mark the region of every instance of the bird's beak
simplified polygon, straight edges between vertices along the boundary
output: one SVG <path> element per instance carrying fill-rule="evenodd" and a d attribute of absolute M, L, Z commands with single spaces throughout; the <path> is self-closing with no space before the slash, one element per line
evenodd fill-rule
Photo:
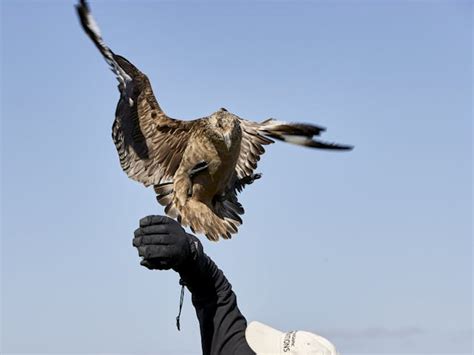
<path fill-rule="evenodd" d="M 231 132 L 227 132 L 229 133 L 224 133 L 223 135 L 224 141 L 228 150 L 229 148 L 230 150 L 232 142 L 231 137 Z"/>

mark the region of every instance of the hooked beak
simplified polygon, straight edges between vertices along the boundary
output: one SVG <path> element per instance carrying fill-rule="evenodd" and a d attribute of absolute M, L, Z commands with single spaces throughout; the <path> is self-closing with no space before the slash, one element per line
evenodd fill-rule
<path fill-rule="evenodd" d="M 231 132 L 227 132 L 229 133 L 224 133 L 223 136 L 224 141 L 228 150 L 229 148 L 230 150 L 232 142 L 231 139 Z"/>

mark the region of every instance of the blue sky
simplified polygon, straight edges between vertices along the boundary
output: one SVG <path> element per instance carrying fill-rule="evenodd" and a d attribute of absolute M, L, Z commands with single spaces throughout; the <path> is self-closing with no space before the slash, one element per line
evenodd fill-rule
<path fill-rule="evenodd" d="M 136 64 L 151 80 L 159 102 L 170 116 L 185 119 L 203 117 L 222 106 L 247 119 L 262 120 L 268 117 L 319 124 L 329 128 L 323 138 L 356 145 L 351 153 L 329 153 L 281 144 L 271 145 L 258 167 L 264 177 L 240 195 L 247 212 L 240 233 L 231 240 L 214 244 L 203 239 L 204 248 L 226 273 L 238 296 L 239 305 L 248 320 L 258 320 L 281 330 L 302 329 L 328 336 L 342 353 L 467 353 L 472 352 L 472 4 L 467 1 L 266 1 L 258 2 L 236 1 L 91 1 L 92 10 L 110 47 Z M 131 245 L 132 234 L 142 216 L 162 213 L 151 191 L 128 179 L 121 170 L 110 135 L 118 94 L 114 77 L 77 22 L 72 1 L 5 1 L 1 2 L 2 54 L 2 338 L 1 353 L 200 353 L 197 323 L 188 292 L 184 303 L 181 333 L 174 328 L 179 298 L 178 276 L 172 272 L 151 272 L 139 266 L 137 253 Z"/>

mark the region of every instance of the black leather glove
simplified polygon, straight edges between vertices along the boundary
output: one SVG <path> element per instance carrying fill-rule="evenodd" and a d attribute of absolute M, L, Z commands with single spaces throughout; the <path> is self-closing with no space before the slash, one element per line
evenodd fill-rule
<path fill-rule="evenodd" d="M 149 269 L 167 270 L 171 268 L 178 272 L 185 266 L 195 261 L 200 250 L 202 250 L 202 245 L 196 237 L 186 233 L 179 223 L 170 218 L 165 216 L 152 215 L 143 218 L 139 221 L 141 227 L 136 230 L 134 235 L 133 244 L 138 250 L 139 255 L 144 259 L 139 263 Z"/>

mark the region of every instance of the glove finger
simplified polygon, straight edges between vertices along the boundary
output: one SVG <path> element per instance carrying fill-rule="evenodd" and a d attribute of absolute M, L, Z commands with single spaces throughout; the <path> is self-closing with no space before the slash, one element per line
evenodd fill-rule
<path fill-rule="evenodd" d="M 143 227 L 141 228 L 141 232 L 144 234 L 168 234 L 169 232 L 169 225 L 167 224 L 154 224 L 149 226 Z"/>
<path fill-rule="evenodd" d="M 144 217 L 140 219 L 139 224 L 140 227 L 143 227 L 151 224 L 151 219 L 152 215 L 150 215 L 145 217 Z"/>
<path fill-rule="evenodd" d="M 153 270 L 154 269 L 153 267 L 147 259 L 144 259 L 140 261 L 140 265 L 141 265 L 149 269 L 149 270 Z"/>
<path fill-rule="evenodd" d="M 145 257 L 147 252 L 147 248 L 150 246 L 138 246 L 137 248 L 139 256 L 141 257 Z"/>
<path fill-rule="evenodd" d="M 144 234 L 142 230 L 142 228 L 139 228 L 134 231 L 134 236 L 137 237 L 138 237 Z"/>
<path fill-rule="evenodd" d="M 132 244 L 134 247 L 138 247 L 142 245 L 142 237 L 135 237 L 132 242 Z"/>
<path fill-rule="evenodd" d="M 172 261 L 171 260 L 163 259 L 161 260 L 159 260 L 157 267 L 161 270 L 167 270 L 171 269 L 172 265 Z"/>
<path fill-rule="evenodd" d="M 173 266 L 172 262 L 168 259 L 164 258 L 151 258 L 149 259 L 144 259 L 139 263 L 142 265 L 150 269 L 167 270 L 168 270 Z"/>
<path fill-rule="evenodd" d="M 139 255 L 142 256 L 148 259 L 155 258 L 164 259 L 168 259 L 173 256 L 172 255 L 170 248 L 166 245 L 145 245 L 147 246 L 139 247 L 139 249 L 143 248 L 143 255 Z"/>
<path fill-rule="evenodd" d="M 166 216 L 154 215 L 149 215 L 151 216 L 147 216 L 141 219 L 139 223 L 140 227 L 144 227 L 149 226 L 155 224 L 167 224 L 172 219 Z"/>
<path fill-rule="evenodd" d="M 148 235 L 148 234 L 141 237 L 141 241 L 140 241 L 142 245 L 169 245 L 174 243 L 176 238 L 168 234 L 154 234 Z"/>

